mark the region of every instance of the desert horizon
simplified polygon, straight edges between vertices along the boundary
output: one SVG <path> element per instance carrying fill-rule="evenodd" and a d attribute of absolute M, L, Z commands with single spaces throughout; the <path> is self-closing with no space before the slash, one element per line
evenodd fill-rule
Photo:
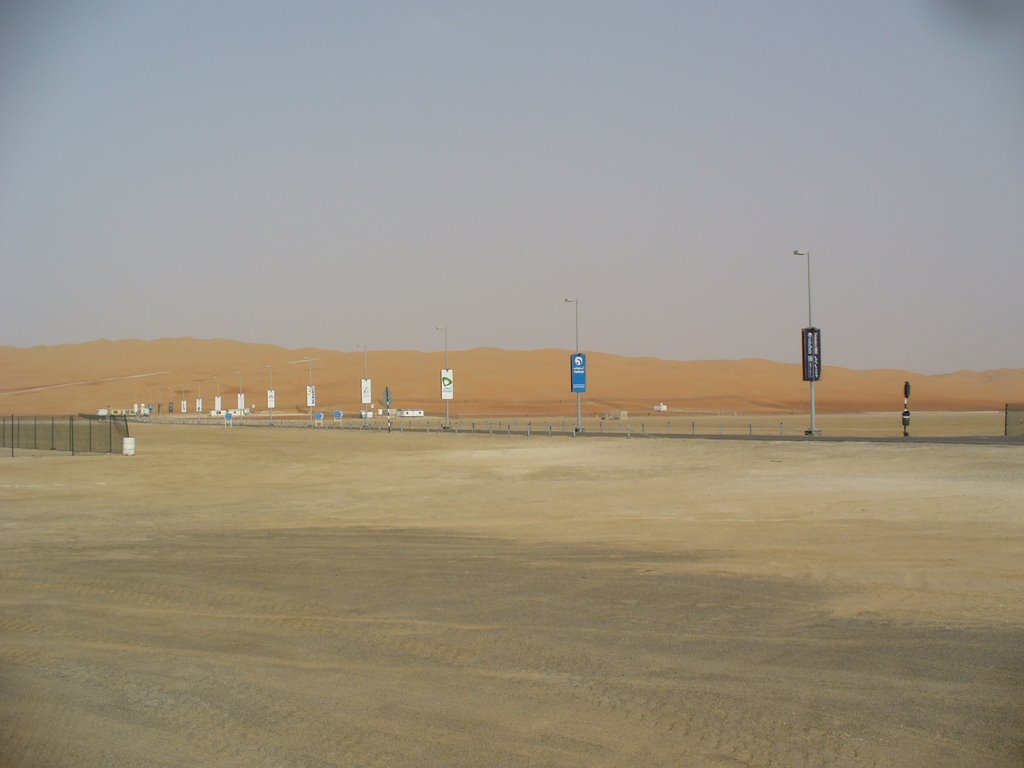
<path fill-rule="evenodd" d="M 308 347 L 292 348 L 222 339 L 185 338 L 107 340 L 26 348 L 0 347 L 0 411 L 6 414 L 61 413 L 93 413 L 102 408 L 131 408 L 135 403 L 160 404 L 162 413 L 172 401 L 177 413 L 182 399 L 193 412 L 197 396 L 204 398 L 204 410 L 211 410 L 216 394 L 226 398 L 224 408 L 233 408 L 239 391 L 246 395 L 246 405 L 256 411 L 266 410 L 266 390 L 275 389 L 277 414 L 306 413 L 305 388 L 311 379 L 317 390 L 317 408 L 360 411 L 360 381 L 364 373 L 372 380 L 374 407 L 382 407 L 385 387 L 392 393 L 392 407 L 423 409 L 429 414 L 444 413 L 438 379 L 444 353 L 401 350 L 338 351 Z M 672 360 L 588 352 L 588 390 L 581 399 L 585 416 L 620 412 L 645 413 L 664 403 L 668 413 L 705 412 L 767 414 L 806 411 L 810 397 L 798 364 L 759 359 L 725 360 Z M 897 369 L 858 370 L 825 365 L 816 393 L 817 409 L 823 413 L 886 411 L 902 408 L 903 381 L 912 381 L 911 409 L 928 411 L 993 411 L 1024 400 L 1024 368 L 927 374 Z M 455 372 L 455 394 L 451 411 L 464 416 L 574 413 L 576 400 L 569 387 L 568 349 L 512 350 L 477 348 L 448 351 L 449 366 Z"/>

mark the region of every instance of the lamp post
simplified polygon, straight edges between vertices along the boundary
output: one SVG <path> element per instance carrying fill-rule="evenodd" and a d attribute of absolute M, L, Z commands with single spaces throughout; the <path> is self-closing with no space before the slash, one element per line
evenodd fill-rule
<path fill-rule="evenodd" d="M 444 344 L 444 369 L 448 371 L 448 356 L 447 333 L 447 327 L 442 327 L 438 326 L 435 330 L 443 332 Z M 445 429 L 450 429 L 450 400 L 446 398 L 444 401 L 445 403 Z"/>
<path fill-rule="evenodd" d="M 575 353 L 578 355 L 580 351 L 579 336 L 579 302 L 578 298 L 566 298 L 564 302 L 574 304 L 575 314 Z M 577 417 L 575 429 L 577 433 L 582 432 L 581 397 L 581 393 L 577 391 Z"/>
<path fill-rule="evenodd" d="M 804 251 L 798 250 L 794 250 L 793 255 L 806 257 L 807 289 L 808 323 L 808 329 L 813 329 L 812 309 L 811 272 L 811 254 L 809 250 Z M 813 436 L 817 434 L 816 421 L 815 386 L 817 371 L 815 375 L 809 376 L 810 396 L 810 427 L 808 434 Z M 804 355 L 806 356 L 808 350 L 804 349 Z"/>
<path fill-rule="evenodd" d="M 289 362 L 288 364 L 303 363 L 308 363 L 309 367 L 309 373 L 307 393 L 308 423 L 311 427 L 313 422 L 312 415 L 312 408 L 315 404 L 315 392 L 313 388 L 312 377 L 312 362 L 318 358 L 305 357 L 299 360 Z"/>
<path fill-rule="evenodd" d="M 360 396 L 361 418 L 366 419 L 372 416 L 373 409 L 372 394 L 372 385 L 369 379 L 368 373 L 367 350 L 367 344 L 356 345 L 356 349 L 361 349 L 363 353 L 364 370 L 360 388 L 361 394 Z"/>
<path fill-rule="evenodd" d="M 268 406 L 270 425 L 273 426 L 273 412 L 275 403 L 271 402 L 271 393 L 273 392 L 272 373 L 272 366 L 266 363 L 264 367 L 268 370 Z"/>

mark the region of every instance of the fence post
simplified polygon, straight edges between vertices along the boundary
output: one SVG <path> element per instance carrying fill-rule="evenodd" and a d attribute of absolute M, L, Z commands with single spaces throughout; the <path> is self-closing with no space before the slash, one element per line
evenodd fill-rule
<path fill-rule="evenodd" d="M 69 431 L 70 451 L 72 456 L 74 456 L 74 417 L 69 415 Z"/>
<path fill-rule="evenodd" d="M 528 421 L 527 430 L 527 437 L 530 437 L 532 433 L 532 423 Z"/>

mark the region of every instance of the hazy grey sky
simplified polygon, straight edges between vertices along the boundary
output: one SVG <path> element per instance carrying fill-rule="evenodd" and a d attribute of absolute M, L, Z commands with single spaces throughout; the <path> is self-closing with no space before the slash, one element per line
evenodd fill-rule
<path fill-rule="evenodd" d="M 449 347 L 571 348 L 574 310 L 563 298 L 579 297 L 581 346 L 586 350 L 681 359 L 761 357 L 796 363 L 807 310 L 805 261 L 791 251 L 811 249 L 815 325 L 822 327 L 824 364 L 937 371 L 1024 366 L 1024 88 L 1024 25 L 1019 3 L 959 0 L 765 0 L 645 2 L 188 2 L 14 2 L 0 3 L 0 345 L 28 346 L 108 338 L 211 337 L 336 349 L 441 349 L 440 325 L 448 327 Z"/>

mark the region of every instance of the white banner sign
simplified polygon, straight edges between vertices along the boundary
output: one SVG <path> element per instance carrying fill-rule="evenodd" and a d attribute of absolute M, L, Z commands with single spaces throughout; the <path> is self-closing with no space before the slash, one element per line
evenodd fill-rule
<path fill-rule="evenodd" d="M 268 389 L 267 392 L 267 397 L 268 409 L 274 409 L 276 406 L 276 394 L 274 389 Z"/>
<path fill-rule="evenodd" d="M 237 409 L 240 411 L 244 411 L 245 407 L 245 394 L 240 392 L 237 397 Z"/>
<path fill-rule="evenodd" d="M 201 414 L 203 410 L 203 402 L 202 398 L 197 398 L 196 401 L 196 412 Z"/>
<path fill-rule="evenodd" d="M 307 396 L 307 407 L 316 407 L 316 386 L 307 386 L 306 390 Z"/>
<path fill-rule="evenodd" d="M 185 400 L 181 400 L 181 405 L 180 412 L 183 414 L 187 413 L 187 401 Z"/>
<path fill-rule="evenodd" d="M 222 399 L 219 395 L 215 397 L 215 403 L 214 410 L 218 411 L 222 411 Z"/>
<path fill-rule="evenodd" d="M 361 400 L 362 404 L 372 404 L 372 394 L 371 379 L 367 378 L 361 379 Z"/>
<path fill-rule="evenodd" d="M 441 400 L 454 400 L 454 378 L 452 369 L 441 369 Z"/>

